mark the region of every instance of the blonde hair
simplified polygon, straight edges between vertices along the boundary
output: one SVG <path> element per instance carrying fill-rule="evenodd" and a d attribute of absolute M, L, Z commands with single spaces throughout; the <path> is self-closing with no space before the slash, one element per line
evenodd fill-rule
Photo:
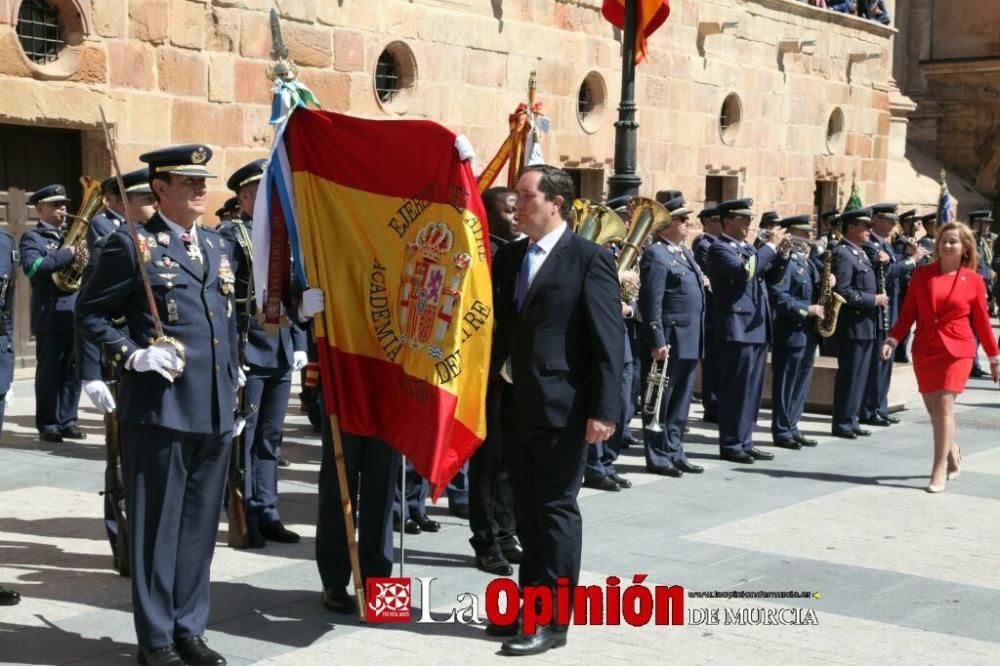
<path fill-rule="evenodd" d="M 978 266 L 978 257 L 977 246 L 974 234 L 966 224 L 958 221 L 954 221 L 946 224 L 939 228 L 936 235 L 934 248 L 936 257 L 940 256 L 939 246 L 944 235 L 950 231 L 955 231 L 958 233 L 962 247 L 962 258 L 961 265 L 972 270 L 976 270 Z"/>

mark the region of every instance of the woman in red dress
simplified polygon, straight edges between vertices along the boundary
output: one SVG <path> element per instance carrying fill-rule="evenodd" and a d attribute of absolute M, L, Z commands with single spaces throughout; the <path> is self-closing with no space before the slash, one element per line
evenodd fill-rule
<path fill-rule="evenodd" d="M 954 407 L 956 396 L 963 392 L 976 352 L 977 337 L 990 358 L 991 375 L 994 381 L 1000 381 L 1000 348 L 994 339 L 986 307 L 985 282 L 975 271 L 978 262 L 975 238 L 966 224 L 953 222 L 943 226 L 938 232 L 935 247 L 936 261 L 914 270 L 898 320 L 881 349 L 882 358 L 888 359 L 916 321 L 916 330 L 912 350 L 913 364 L 920 392 L 931 418 L 934 437 L 934 460 L 927 492 L 935 493 L 945 490 L 945 481 L 959 476 L 960 450 L 954 443 L 955 426 Z"/>

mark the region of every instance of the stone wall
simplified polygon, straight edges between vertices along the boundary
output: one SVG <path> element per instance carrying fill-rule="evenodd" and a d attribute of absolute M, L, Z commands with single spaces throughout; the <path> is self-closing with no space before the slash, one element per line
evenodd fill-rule
<path fill-rule="evenodd" d="M 639 167 L 644 195 L 666 188 L 682 189 L 696 205 L 704 199 L 706 175 L 737 175 L 740 195 L 755 197 L 758 209 L 775 208 L 785 214 L 812 212 L 816 179 L 840 180 L 841 201 L 855 171 L 866 202 L 884 195 L 888 155 L 893 29 L 789 0 L 673 0 L 671 17 L 652 39 L 649 61 L 638 68 Z M 417 117 L 434 119 L 470 137 L 482 167 L 506 136 L 506 115 L 525 97 L 530 71 L 537 70 L 538 95 L 554 127 L 543 143 L 548 161 L 566 166 L 611 169 L 620 74 L 620 33 L 600 17 L 600 0 L 273 0 L 281 15 L 285 38 L 302 74 L 327 109 L 367 117 Z M 52 0 L 74 16 L 79 29 L 57 66 L 33 67 L 20 51 L 13 25 L 20 0 L 0 0 L 0 122 L 84 129 L 84 170 L 104 175 L 108 169 L 97 131 L 101 104 L 115 128 L 123 168 L 136 167 L 139 153 L 168 143 L 207 142 L 217 150 L 211 166 L 223 177 L 246 161 L 264 154 L 269 142 L 269 85 L 264 76 L 270 48 L 267 10 L 271 0 Z M 401 42 L 413 53 L 415 85 L 384 109 L 372 90 L 374 65 L 385 46 Z M 604 102 L 584 124 L 577 117 L 577 93 L 587 74 L 603 84 Z M 720 136 L 719 117 L 724 98 L 733 92 L 741 98 L 742 118 L 729 146 Z M 827 144 L 827 121 L 836 107 L 844 113 L 843 135 Z M 212 209 L 227 196 L 222 179 L 212 184 Z"/>

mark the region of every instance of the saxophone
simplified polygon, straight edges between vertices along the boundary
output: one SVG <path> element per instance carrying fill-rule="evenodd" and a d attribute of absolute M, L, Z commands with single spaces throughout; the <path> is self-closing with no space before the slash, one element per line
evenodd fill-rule
<path fill-rule="evenodd" d="M 819 303 L 824 309 L 824 317 L 816 322 L 816 328 L 819 335 L 825 338 L 831 337 L 835 332 L 840 309 L 846 301 L 844 297 L 834 291 L 832 281 L 832 251 L 828 249 L 823 253 L 823 260 L 824 266 L 821 281 Z"/>
<path fill-rule="evenodd" d="M 84 270 L 89 260 L 89 250 L 87 242 L 87 233 L 91 219 L 100 211 L 102 203 L 101 180 L 88 176 L 81 176 L 80 181 L 83 186 L 83 201 L 76 215 L 69 215 L 73 220 L 64 238 L 61 248 L 72 246 L 76 246 L 76 253 L 73 261 L 59 271 L 52 274 L 51 278 L 57 288 L 70 294 L 80 289 Z"/>

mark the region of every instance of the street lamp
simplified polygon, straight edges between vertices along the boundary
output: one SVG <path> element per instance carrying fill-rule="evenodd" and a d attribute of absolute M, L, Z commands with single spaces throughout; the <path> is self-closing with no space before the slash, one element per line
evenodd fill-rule
<path fill-rule="evenodd" d="M 636 174 L 637 132 L 635 93 L 635 54 L 638 0 L 626 0 L 623 38 L 621 96 L 618 119 L 616 123 L 614 166 L 614 173 L 608 180 L 609 188 L 608 201 L 625 196 L 636 197 L 642 181 Z"/>

